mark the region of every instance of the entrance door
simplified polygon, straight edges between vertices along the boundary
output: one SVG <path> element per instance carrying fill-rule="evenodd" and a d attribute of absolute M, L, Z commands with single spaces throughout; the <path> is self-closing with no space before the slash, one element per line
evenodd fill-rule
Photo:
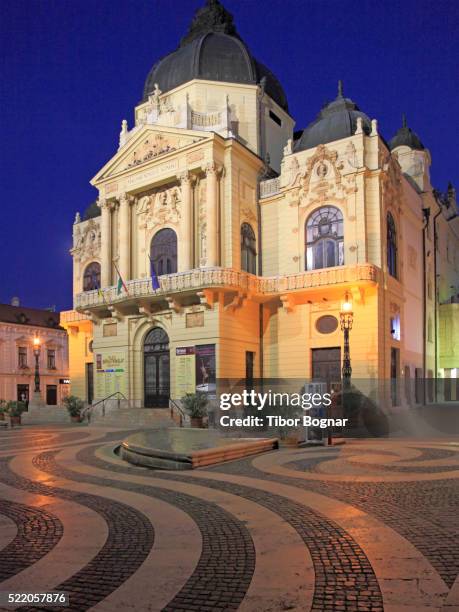
<path fill-rule="evenodd" d="M 46 404 L 49 405 L 57 405 L 57 386 L 55 385 L 47 385 L 46 388 Z"/>
<path fill-rule="evenodd" d="M 322 381 L 327 383 L 328 392 L 333 387 L 335 388 L 337 383 L 340 383 L 341 379 L 341 350 L 338 346 L 337 348 L 328 348 L 312 349 L 312 379 L 315 381 Z"/>
<path fill-rule="evenodd" d="M 88 404 L 92 404 L 93 398 L 93 363 L 86 363 L 86 372 L 87 394 L 87 400 Z"/>
<path fill-rule="evenodd" d="M 169 339 L 167 334 L 162 328 L 154 328 L 148 334 L 145 340 L 144 347 L 144 404 L 146 408 L 168 407 L 170 392 L 170 366 Z"/>

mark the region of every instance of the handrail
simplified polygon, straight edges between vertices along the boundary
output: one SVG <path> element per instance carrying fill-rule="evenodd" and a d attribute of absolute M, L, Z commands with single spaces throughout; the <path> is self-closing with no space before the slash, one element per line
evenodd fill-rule
<path fill-rule="evenodd" d="M 88 424 L 90 421 L 90 415 L 92 410 L 98 405 L 102 404 L 102 416 L 106 417 L 105 416 L 105 402 L 108 400 L 113 398 L 117 396 L 118 405 L 118 409 L 120 409 L 120 403 L 121 399 L 128 400 L 121 392 L 117 391 L 93 404 L 88 405 L 81 415 L 83 421 L 86 416 Z"/>
<path fill-rule="evenodd" d="M 171 398 L 169 400 L 169 406 L 171 413 L 171 417 L 173 420 L 173 418 L 172 414 L 174 407 L 179 414 L 180 418 L 180 427 L 183 427 L 186 423 L 186 421 L 189 415 L 187 413 L 177 401 Z"/>

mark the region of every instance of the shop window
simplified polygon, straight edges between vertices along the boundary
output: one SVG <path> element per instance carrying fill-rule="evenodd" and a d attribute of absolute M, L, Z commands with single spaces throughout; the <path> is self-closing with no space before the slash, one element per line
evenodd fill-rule
<path fill-rule="evenodd" d="M 311 214 L 307 220 L 306 225 L 306 269 L 311 270 L 339 266 L 344 264 L 344 248 L 343 225 L 343 217 L 341 211 L 335 207 L 327 206 L 318 209 Z"/>

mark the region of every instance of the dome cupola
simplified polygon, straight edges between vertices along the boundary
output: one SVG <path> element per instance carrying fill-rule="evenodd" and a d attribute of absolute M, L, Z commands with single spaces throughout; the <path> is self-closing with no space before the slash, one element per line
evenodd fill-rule
<path fill-rule="evenodd" d="M 357 126 L 357 119 L 361 117 L 363 131 L 368 135 L 371 131 L 371 122 L 367 115 L 361 111 L 357 105 L 350 99 L 344 97 L 343 90 L 342 81 L 338 82 L 338 95 L 334 101 L 325 105 L 320 112 L 316 120 L 303 130 L 297 139 L 294 148 L 295 152 L 313 148 L 321 144 L 325 144 L 351 136 L 355 133 Z"/>
<path fill-rule="evenodd" d="M 153 67 L 148 75 L 145 83 L 143 101 L 147 100 L 149 94 L 153 93 L 156 82 L 162 92 L 166 92 L 194 79 L 234 83 L 263 84 L 265 92 L 282 108 L 287 111 L 288 107 L 286 96 L 278 80 L 269 69 L 255 59 L 236 31 L 232 15 L 216 0 L 207 0 L 206 5 L 196 12 L 187 34 L 183 37 L 177 50 L 159 60 Z"/>
<path fill-rule="evenodd" d="M 390 140 L 389 144 L 389 148 L 392 150 L 400 146 L 406 146 L 412 149 L 422 151 L 426 149 L 423 144 L 415 132 L 410 129 L 407 125 L 406 117 L 404 114 L 402 117 L 402 126 L 397 132 L 394 137 Z"/>

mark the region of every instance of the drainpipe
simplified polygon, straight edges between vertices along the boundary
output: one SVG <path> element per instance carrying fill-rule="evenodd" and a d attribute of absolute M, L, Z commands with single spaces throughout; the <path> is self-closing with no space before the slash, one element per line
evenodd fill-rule
<path fill-rule="evenodd" d="M 264 373 L 264 356 L 263 333 L 263 322 L 264 310 L 263 303 L 259 303 L 259 377 L 262 382 Z M 262 263 L 262 240 L 261 217 L 260 190 L 260 182 L 258 182 L 257 212 L 258 222 L 257 235 L 258 233 L 258 276 L 262 276 L 262 272 L 263 268 Z"/>
<path fill-rule="evenodd" d="M 434 378 L 435 402 L 438 398 L 437 378 L 438 372 L 438 331 L 437 327 L 438 309 L 437 280 L 437 232 L 436 221 L 442 210 L 440 202 L 436 199 L 439 208 L 438 212 L 434 215 L 433 220 L 434 244 L 434 322 L 435 338 L 434 373 Z"/>
<path fill-rule="evenodd" d="M 426 273 L 427 268 L 426 261 L 426 232 L 429 222 L 430 212 L 429 208 L 423 208 L 424 222 L 422 230 L 423 265 L 423 337 L 423 375 L 424 379 L 423 386 L 423 405 L 426 406 L 426 365 L 427 361 L 426 348 L 426 336 L 427 310 Z M 415 378 L 415 385 L 416 383 L 416 376 Z"/>

